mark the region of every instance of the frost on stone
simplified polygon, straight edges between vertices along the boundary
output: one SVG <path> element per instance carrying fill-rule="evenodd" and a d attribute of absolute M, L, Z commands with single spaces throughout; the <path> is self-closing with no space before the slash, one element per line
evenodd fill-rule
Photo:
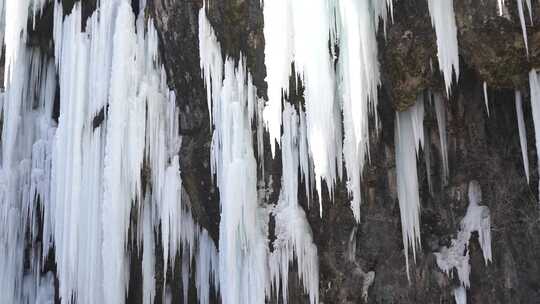
<path fill-rule="evenodd" d="M 488 206 L 479 205 L 482 200 L 482 193 L 478 181 L 470 181 L 468 191 L 469 205 L 465 216 L 462 220 L 456 238 L 452 239 L 450 247 L 443 246 L 440 251 L 435 253 L 437 265 L 442 271 L 451 277 L 456 272 L 461 286 L 455 289 L 456 304 L 466 303 L 465 289 L 470 287 L 470 278 L 471 266 L 469 262 L 470 253 L 469 244 L 471 237 L 475 231 L 478 235 L 478 239 L 486 265 L 492 260 L 491 241 L 491 225 L 490 212 Z"/>

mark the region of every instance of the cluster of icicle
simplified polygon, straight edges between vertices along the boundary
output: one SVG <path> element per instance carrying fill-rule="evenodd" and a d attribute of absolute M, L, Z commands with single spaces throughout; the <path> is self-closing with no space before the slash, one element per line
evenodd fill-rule
<path fill-rule="evenodd" d="M 377 105 L 377 90 L 380 83 L 380 77 L 376 36 L 380 19 L 386 22 L 388 14 L 392 14 L 392 1 L 315 0 L 281 0 L 264 2 L 264 13 L 265 25 L 265 62 L 267 70 L 268 94 L 269 99 L 264 110 L 264 120 L 272 142 L 272 153 L 279 142 L 280 129 L 282 125 L 282 102 L 287 103 L 290 77 L 299 77 L 304 85 L 306 144 L 305 155 L 300 156 L 308 166 L 312 163 L 316 189 L 321 203 L 322 182 L 326 183 L 331 197 L 336 180 L 343 176 L 341 165 L 344 160 L 347 177 L 347 186 L 351 199 L 351 208 L 356 220 L 360 222 L 361 176 L 365 162 L 369 155 L 370 128 L 378 130 Z M 400 205 L 405 252 L 408 266 L 408 251 L 411 246 L 414 252 L 420 243 L 419 218 L 419 200 L 416 167 L 417 140 L 412 137 L 413 124 L 419 124 L 423 135 L 423 117 L 416 117 L 417 121 L 412 122 L 410 114 L 399 114 L 404 117 L 396 122 L 404 125 L 398 129 L 396 156 L 398 167 L 398 194 Z M 429 8 L 438 39 L 439 53 L 439 64 L 444 75 L 448 95 L 454 74 L 459 75 L 457 33 L 452 1 L 429 1 Z M 441 98 L 435 98 L 440 127 L 442 150 L 446 151 L 446 145 L 444 109 Z M 443 175 L 448 176 L 448 161 L 444 151 L 443 159 Z M 339 57 L 334 52 L 333 45 L 339 46 Z M 292 76 L 291 64 L 297 74 Z M 333 67 L 337 56 L 337 70 Z"/>
<path fill-rule="evenodd" d="M 252 140 L 252 124 L 257 126 L 257 134 L 261 134 L 263 127 L 261 106 L 264 101 L 259 99 L 242 55 L 237 63 L 231 57 L 223 60 L 221 47 L 207 18 L 204 6 L 199 13 L 199 36 L 202 73 L 208 93 L 209 109 L 212 119 L 213 130 L 212 149 L 212 172 L 219 190 L 221 211 L 219 253 L 219 274 L 221 289 L 221 299 L 224 304 L 249 303 L 266 303 L 266 299 L 281 297 L 285 304 L 288 299 L 288 282 L 289 268 L 295 260 L 298 267 L 298 275 L 312 304 L 318 303 L 319 278 L 317 249 L 313 242 L 311 230 L 303 210 L 298 204 L 299 169 L 304 180 L 308 179 L 308 160 L 300 158 L 305 155 L 307 147 L 305 116 L 303 112 L 298 113 L 291 105 L 286 104 L 283 112 L 282 159 L 283 172 L 280 199 L 275 207 L 265 206 L 264 193 L 258 191 L 257 161 Z M 271 252 L 269 246 L 268 220 L 271 215 L 275 220 L 276 239 Z M 258 147 L 262 145 L 262 137 L 258 136 Z M 262 163 L 262 154 L 258 160 Z"/>
<path fill-rule="evenodd" d="M 422 151 L 425 159 L 428 181 L 428 187 L 432 195 L 433 187 L 431 179 L 431 155 L 429 138 L 425 138 L 424 118 L 425 114 L 425 97 L 427 97 L 429 107 L 434 109 L 438 125 L 440 144 L 442 181 L 445 185 L 449 173 L 447 145 L 446 122 L 446 107 L 443 98 L 440 94 L 429 92 L 419 95 L 416 102 L 410 109 L 396 114 L 395 129 L 395 148 L 397 187 L 400 209 L 407 273 L 409 279 L 409 247 L 412 248 L 414 258 L 416 258 L 416 247 L 421 245 L 420 238 L 420 204 L 417 163 Z"/>
<path fill-rule="evenodd" d="M 351 207 L 357 221 L 360 221 L 360 209 L 361 195 L 360 186 L 361 174 L 369 148 L 369 113 L 374 114 L 375 129 L 379 128 L 375 109 L 377 105 L 377 88 L 380 82 L 376 35 L 380 18 L 386 20 L 389 11 L 392 7 L 392 1 L 314 0 L 279 0 L 277 1 L 264 1 L 264 20 L 266 25 L 264 29 L 265 39 L 265 62 L 267 70 L 268 94 L 269 99 L 264 110 L 264 120 L 270 135 L 273 154 L 276 146 L 280 144 L 280 128 L 282 124 L 282 99 L 288 100 L 289 76 L 299 77 L 304 85 L 305 112 L 306 120 L 307 154 L 301 157 L 310 159 L 313 166 L 316 189 L 321 202 L 322 191 L 322 182 L 326 182 L 331 197 L 336 180 L 342 176 L 342 161 L 344 157 L 347 174 L 347 188 L 352 197 Z M 334 68 L 335 45 L 339 46 L 340 52 L 337 72 Z M 341 118 L 343 113 L 343 133 L 342 135 Z M 292 75 L 291 64 L 297 75 Z M 336 91 L 340 101 L 336 102 Z M 319 209 L 322 215 L 322 202 Z M 328 50 L 329 40 L 332 48 Z"/>
<path fill-rule="evenodd" d="M 491 225 L 490 212 L 488 207 L 479 205 L 482 200 L 482 193 L 479 185 L 477 181 L 470 181 L 468 191 L 469 205 L 465 216 L 461 222 L 460 228 L 455 239 L 452 239 L 450 247 L 442 247 L 441 251 L 435 254 L 438 267 L 447 274 L 451 275 L 454 269 L 456 270 L 460 284 L 454 291 L 455 299 L 457 304 L 466 304 L 466 288 L 470 288 L 470 281 L 469 279 L 471 268 L 469 261 L 470 257 L 469 252 L 469 243 L 473 232 L 477 232 L 479 243 L 483 253 L 484 260 L 486 264 L 492 260 L 491 241 Z"/>
<path fill-rule="evenodd" d="M 222 57 L 222 50 L 203 8 L 199 16 L 201 67 L 206 88 L 213 132 L 211 160 L 213 175 L 220 194 L 221 215 L 219 249 L 191 216 L 188 199 L 183 195 L 178 154 L 181 142 L 175 96 L 166 85 L 165 73 L 157 58 L 157 34 L 150 19 L 146 22 L 142 11 L 137 19 L 128 0 L 103 0 L 83 26 L 80 3 L 64 18 L 61 2 L 54 2 L 54 58 L 26 45 L 28 18 L 37 19 L 48 0 L 1 0 L 0 5 L 0 36 L 5 45 L 5 93 L 1 94 L 2 132 L 0 163 L 0 223 L 9 229 L 0 230 L 0 303 L 53 303 L 57 278 L 61 303 L 124 303 L 129 279 L 130 250 L 138 249 L 142 259 L 144 303 L 152 303 L 156 290 L 155 272 L 167 273 L 178 256 L 182 261 L 183 295 L 187 297 L 191 266 L 195 264 L 194 275 L 199 303 L 209 303 L 211 286 L 219 291 L 222 303 L 262 303 L 273 297 L 287 301 L 288 275 L 292 264 L 298 266 L 298 276 L 312 304 L 319 303 L 318 254 L 304 210 L 298 204 L 299 185 L 303 180 L 307 197 L 312 197 L 314 187 L 321 203 L 324 183 L 331 197 L 336 182 L 344 177 L 344 162 L 353 215 L 360 222 L 362 170 L 369 155 L 370 129 L 378 130 L 377 92 L 380 81 L 376 36 L 380 21 L 392 16 L 392 0 L 264 0 L 265 63 L 267 68 L 268 102 L 259 99 L 242 55 L 238 61 Z M 424 144 L 424 102 L 421 96 L 414 107 L 396 115 L 396 161 L 398 194 L 407 269 L 411 247 L 414 257 L 420 244 L 420 209 L 417 163 L 421 150 L 430 171 L 429 143 Z M 479 205 L 479 188 L 471 183 L 470 205 L 455 241 L 436 256 L 439 267 L 447 272 L 456 267 L 463 286 L 468 287 L 468 256 L 453 254 L 468 246 L 471 232 L 479 230 L 486 263 L 491 259 L 488 209 Z M 457 31 L 452 1 L 427 0 L 437 39 L 439 68 L 443 74 L 447 97 L 459 71 Z M 273 156 L 280 146 L 283 166 L 282 187 L 276 206 L 265 205 L 258 170 L 263 158 L 262 129 L 269 131 Z M 428 93 L 438 121 L 443 183 L 449 175 L 444 97 L 437 93 Z M 540 82 L 537 71 L 530 72 L 531 102 L 535 129 L 540 131 Z M 525 171 L 529 174 L 521 92 L 516 91 L 516 107 Z M 305 104 L 295 107 L 289 103 L 289 77 L 299 78 L 304 88 Z M 156 270 L 155 245 L 162 243 L 164 269 Z M 268 243 L 269 218 L 274 217 L 276 237 L 271 250 Z M 517 0 L 523 35 L 527 42 L 523 0 Z M 51 257 L 57 266 L 56 275 L 41 272 Z M 459 304 L 466 299 L 465 287 L 454 291 Z M 363 286 L 365 296 L 375 274 L 370 272 Z M 254 151 L 252 126 L 256 126 L 258 156 Z M 429 187 L 432 192 L 431 173 L 427 172 Z M 540 144 L 540 132 L 536 132 L 537 149 Z M 505 1 L 499 0 L 501 16 Z M 531 14 L 531 0 L 525 0 Z"/>
<path fill-rule="evenodd" d="M 165 276 L 177 255 L 182 257 L 184 294 L 187 298 L 190 266 L 195 264 L 194 275 L 200 303 L 209 303 L 210 284 L 218 285 L 218 252 L 208 233 L 195 223 L 189 210 L 188 200 L 183 198 L 178 155 L 180 144 L 178 110 L 175 103 L 175 95 L 167 88 L 164 70 L 157 58 L 157 33 L 150 19 L 147 23 L 142 12 L 136 20 L 130 1 L 124 0 L 99 1 L 99 7 L 82 27 L 80 3 L 75 4 L 72 12 L 64 18 L 61 2 L 54 2 L 54 59 L 43 53 L 26 45 L 28 7 L 42 7 L 44 2 L 2 1 L 5 17 L 6 65 L 1 107 L 3 122 L 1 147 L 0 188 L 0 221 L 5 228 L 0 231 L 0 303 L 54 303 L 54 277 L 52 273 L 42 274 L 43 265 L 50 259 L 55 261 L 59 296 L 63 303 L 125 303 L 129 278 L 130 251 L 135 249 L 142 258 L 143 303 L 152 303 L 155 294 L 156 236 L 162 236 L 164 269 L 160 270 Z M 56 121 L 54 111 L 60 112 Z M 151 172 L 143 177 L 144 170 Z"/>

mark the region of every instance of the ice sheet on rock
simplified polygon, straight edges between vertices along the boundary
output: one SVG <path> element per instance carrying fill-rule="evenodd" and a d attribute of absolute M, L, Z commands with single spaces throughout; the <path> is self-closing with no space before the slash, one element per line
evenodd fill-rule
<path fill-rule="evenodd" d="M 455 75 L 456 80 L 459 79 L 459 58 L 457 34 L 457 30 L 453 4 L 453 0 L 428 0 L 428 5 L 431 18 L 432 24 L 435 29 L 437 39 L 438 57 L 439 67 L 443 75 L 447 96 L 449 96 L 451 86 L 453 79 L 453 75 Z"/>
<path fill-rule="evenodd" d="M 417 169 L 417 155 L 416 148 L 421 137 L 414 131 L 423 128 L 423 120 L 414 119 L 417 117 L 418 105 L 415 105 L 408 110 L 396 114 L 395 129 L 395 145 L 397 184 L 398 196 L 400 210 L 403 241 L 406 261 L 407 275 L 409 279 L 409 248 L 412 248 L 413 258 L 416 259 L 416 248 L 420 246 L 420 204 Z"/>
<path fill-rule="evenodd" d="M 522 100 L 522 95 L 520 91 L 516 89 L 515 94 L 515 98 L 516 112 L 518 124 L 519 136 L 521 149 L 524 168 L 525 175 L 529 184 L 529 165 L 528 152 L 527 137 L 525 125 L 523 109 Z"/>
<path fill-rule="evenodd" d="M 482 200 L 482 193 L 479 185 L 477 181 L 470 181 L 468 190 L 469 204 L 465 217 L 461 221 L 460 228 L 455 239 L 452 239 L 450 247 L 443 246 L 440 252 L 435 253 L 438 267 L 448 275 L 452 274 L 453 268 L 457 272 L 459 280 L 462 286 L 455 289 L 456 301 L 457 304 L 462 303 L 463 299 L 466 299 L 466 288 L 470 288 L 470 277 L 471 267 L 469 261 L 469 244 L 472 233 L 477 232 L 480 245 L 486 265 L 492 260 L 491 241 L 491 229 L 490 212 L 488 207 L 479 205 Z"/>

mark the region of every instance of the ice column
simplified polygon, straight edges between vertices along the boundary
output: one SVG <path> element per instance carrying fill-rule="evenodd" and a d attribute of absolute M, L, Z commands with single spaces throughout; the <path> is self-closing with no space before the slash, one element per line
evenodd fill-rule
<path fill-rule="evenodd" d="M 525 175 L 529 184 L 529 166 L 527 138 L 525 125 L 523 109 L 522 102 L 522 96 L 520 91 L 516 89 L 515 94 L 516 113 L 517 117 L 519 134 L 520 142 L 521 149 Z"/>
<path fill-rule="evenodd" d="M 423 142 L 423 116 L 418 115 L 419 107 L 424 107 L 418 103 L 406 111 L 402 112 L 396 114 L 395 131 L 395 143 L 397 184 L 398 196 L 401 218 L 402 231 L 406 262 L 407 274 L 409 279 L 409 247 L 412 248 L 414 260 L 416 257 L 416 248 L 420 246 L 420 204 L 417 169 L 417 153 L 419 144 Z"/>
<path fill-rule="evenodd" d="M 430 12 L 432 24 L 435 29 L 437 39 L 438 57 L 439 67 L 443 75 L 445 83 L 447 96 L 450 94 L 450 90 L 453 79 L 453 72 L 458 80 L 459 76 L 459 57 L 457 35 L 457 30 L 453 5 L 453 0 L 428 0 L 429 12 Z"/>
<path fill-rule="evenodd" d="M 246 71 L 243 57 L 237 64 L 231 59 L 227 59 L 224 64 L 207 54 L 221 54 L 221 48 L 208 21 L 203 7 L 199 14 L 199 20 L 202 75 L 206 86 L 212 88 L 211 98 L 213 133 L 211 159 L 216 180 L 220 195 L 221 214 L 219 252 L 219 274 L 221 290 L 221 299 L 224 304 L 250 303 L 265 303 L 268 286 L 267 261 L 268 211 L 260 205 L 257 189 L 257 165 L 253 149 L 251 124 L 254 118 L 255 108 L 255 90 L 251 83 L 251 76 Z M 224 75 L 221 85 L 211 75 Z"/>
<path fill-rule="evenodd" d="M 319 273 L 317 248 L 313 242 L 311 230 L 304 211 L 298 204 L 298 194 L 300 157 L 307 157 L 299 154 L 299 146 L 302 141 L 302 135 L 306 133 L 301 131 L 300 118 L 295 109 L 289 103 L 285 103 L 283 114 L 283 135 L 281 140 L 282 148 L 282 164 L 283 168 L 282 187 L 278 203 L 273 211 L 276 225 L 276 239 L 274 243 L 274 250 L 270 256 L 270 272 L 274 290 L 278 293 L 281 287 L 283 303 L 287 303 L 288 276 L 290 266 L 296 259 L 298 267 L 298 275 L 303 283 L 304 290 L 308 295 L 312 304 L 318 303 L 319 297 Z"/>

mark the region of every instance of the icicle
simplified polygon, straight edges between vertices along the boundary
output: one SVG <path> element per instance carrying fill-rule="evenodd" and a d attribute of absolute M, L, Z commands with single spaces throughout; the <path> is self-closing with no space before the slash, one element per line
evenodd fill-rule
<path fill-rule="evenodd" d="M 132 95 L 134 89 L 132 85 L 134 82 L 132 68 L 135 61 L 135 47 L 136 36 L 133 30 L 134 18 L 131 8 L 124 2 L 118 6 L 118 16 L 115 22 L 115 31 L 113 41 L 113 53 L 111 69 L 111 77 L 109 101 L 109 109 L 107 117 L 107 128 L 104 165 L 104 183 L 103 224 L 111 228 L 111 232 L 103 234 L 103 246 L 102 250 L 103 260 L 104 284 L 104 295 L 105 303 L 124 303 L 127 280 L 126 274 L 127 256 L 125 249 L 131 203 L 137 199 L 137 192 L 132 191 L 131 183 L 140 181 L 140 170 L 142 166 L 142 159 L 138 157 L 137 144 L 134 148 L 129 144 L 136 144 L 139 138 L 130 136 L 125 128 L 130 122 L 130 111 L 136 111 L 137 106 Z M 124 174 L 129 170 L 137 172 L 135 176 Z M 144 121 L 144 116 L 137 115 L 137 119 Z M 136 135 L 144 137 L 144 133 Z"/>
<path fill-rule="evenodd" d="M 220 115 L 212 112 L 220 107 L 212 107 L 212 96 L 219 96 L 222 84 L 223 76 L 223 61 L 222 56 L 218 49 L 214 46 L 218 44 L 217 38 L 207 18 L 202 18 L 203 14 L 199 12 L 199 47 L 201 60 L 200 65 L 205 84 L 206 84 L 208 109 L 210 117 L 210 124 L 213 120 L 213 115 Z"/>
<path fill-rule="evenodd" d="M 424 147 L 424 157 L 426 169 L 426 172 L 428 184 L 429 193 L 433 196 L 434 193 L 433 188 L 432 176 L 431 163 L 431 146 L 430 137 L 428 136 L 425 140 L 426 140 L 426 142 L 423 147 Z M 427 129 L 424 130 L 425 134 L 429 134 Z"/>
<path fill-rule="evenodd" d="M 497 0 L 498 2 L 498 4 L 499 16 L 503 16 L 503 9 L 505 5 L 505 0 Z"/>
<path fill-rule="evenodd" d="M 258 156 L 257 154 L 257 159 L 261 169 L 261 175 L 265 177 L 264 156 L 264 116 L 265 102 L 263 99 L 259 99 L 257 105 L 256 104 L 257 110 L 257 150 Z"/>
<path fill-rule="evenodd" d="M 440 143 L 440 148 L 442 163 L 442 176 L 443 184 L 444 186 L 447 182 L 449 175 L 448 150 L 447 138 L 446 123 L 446 106 L 443 97 L 438 93 L 433 93 L 433 97 L 439 133 Z"/>
<path fill-rule="evenodd" d="M 477 232 L 479 237 L 479 241 L 483 254 L 484 260 L 486 264 L 492 260 L 491 241 L 491 233 L 490 212 L 488 207 L 478 205 L 482 200 L 482 194 L 479 183 L 472 180 L 469 184 L 469 205 L 465 217 L 462 219 L 458 233 L 457 238 L 452 240 L 450 247 L 442 247 L 440 252 L 435 253 L 438 267 L 448 275 L 451 275 L 453 269 L 456 269 L 461 286 L 454 291 L 457 304 L 463 303 L 463 299 L 466 299 L 466 288 L 470 288 L 470 282 L 469 277 L 470 273 L 469 252 L 469 244 L 472 233 Z"/>
<path fill-rule="evenodd" d="M 518 124 L 520 143 L 524 168 L 525 175 L 529 184 L 529 161 L 528 157 L 527 138 L 525 125 L 524 118 L 522 102 L 522 96 L 520 90 L 515 90 L 515 96 L 516 112 Z"/>
<path fill-rule="evenodd" d="M 147 195 L 144 202 L 143 213 L 142 217 L 143 235 L 142 271 L 143 287 L 143 304 L 150 304 L 154 303 L 155 289 L 155 249 L 154 230 L 150 205 L 151 201 Z"/>
<path fill-rule="evenodd" d="M 525 22 L 525 18 L 523 8 L 523 0 L 517 0 L 517 4 L 520 21 L 520 22 L 522 29 L 523 37 L 527 56 L 529 56 L 528 45 L 527 31 Z M 528 0 L 529 2 L 529 3 L 526 4 L 529 6 L 529 11 L 532 16 L 532 13 L 530 9 L 530 8 L 530 0 Z"/>
<path fill-rule="evenodd" d="M 526 4 L 528 9 L 530 21 L 531 26 L 533 23 L 533 16 L 532 5 L 531 0 L 525 0 L 526 2 Z"/>
<path fill-rule="evenodd" d="M 409 280 L 409 247 L 412 248 L 414 260 L 416 257 L 416 248 L 421 246 L 420 241 L 420 201 L 418 189 L 417 160 L 416 145 L 420 139 L 415 132 L 423 122 L 413 119 L 417 110 L 415 105 L 411 109 L 396 114 L 395 131 L 395 145 L 398 195 L 400 209 L 403 241 L 406 261 L 407 275 Z"/>
<path fill-rule="evenodd" d="M 530 88 L 531 104 L 533 120 L 535 132 L 535 138 L 537 151 L 537 155 L 540 155 L 540 95 L 540 81 L 538 77 L 538 74 L 534 68 L 529 74 L 529 84 Z M 539 188 L 540 190 L 540 183 Z"/>
<path fill-rule="evenodd" d="M 334 100 L 335 84 L 332 60 L 328 51 L 329 33 L 334 23 L 331 5 L 328 0 L 292 0 L 294 32 L 295 64 L 296 71 L 303 81 L 305 88 L 304 94 L 305 100 L 307 136 L 310 153 L 313 160 L 316 188 L 319 196 L 320 212 L 322 217 L 322 181 L 326 182 L 331 198 L 339 167 L 336 166 L 341 166 L 341 129 L 337 122 L 340 116 L 340 110 Z"/>
<path fill-rule="evenodd" d="M 393 0 L 380 1 L 378 0 L 370 0 L 371 4 L 369 4 L 373 7 L 374 13 L 374 18 L 376 29 L 378 25 L 379 18 L 382 19 L 384 28 L 384 34 L 386 38 L 386 28 L 388 16 L 389 13 L 392 22 L 394 21 Z"/>
<path fill-rule="evenodd" d="M 338 124 L 340 113 L 340 109 L 334 101 L 335 85 L 333 61 L 327 45 L 335 38 L 334 2 L 330 0 L 300 0 L 290 1 L 282 0 L 280 1 L 265 1 L 264 12 L 266 24 L 277 24 L 277 28 L 265 26 L 265 33 L 267 41 L 265 51 L 267 55 L 266 62 L 268 68 L 269 94 L 270 100 L 265 111 L 265 120 L 270 132 L 272 144 L 279 139 L 279 130 L 281 115 L 281 98 L 282 90 L 288 87 L 288 72 L 293 59 L 295 66 L 295 70 L 305 88 L 304 92 L 308 146 L 314 167 L 315 181 L 320 203 L 320 212 L 322 217 L 322 181 L 326 182 L 331 198 L 333 194 L 333 188 L 338 176 L 341 172 L 341 128 Z M 285 36 L 282 31 L 290 29 Z"/>
<path fill-rule="evenodd" d="M 227 59 L 224 66 L 219 65 L 220 61 L 202 54 L 201 62 L 206 88 L 218 84 L 209 75 L 224 74 L 223 82 L 213 89 L 222 94 L 211 94 L 212 120 L 214 127 L 211 156 L 220 196 L 221 214 L 219 252 L 219 274 L 221 289 L 221 299 L 223 304 L 252 303 L 264 303 L 266 298 L 267 278 L 267 227 L 268 211 L 260 207 L 257 189 L 257 166 L 253 148 L 251 126 L 255 108 L 252 88 L 252 84 L 247 84 L 252 78 L 246 73 L 243 56 L 235 69 L 233 59 Z M 199 12 L 200 46 L 203 54 L 221 54 L 221 48 L 208 21 L 203 7 Z"/>
<path fill-rule="evenodd" d="M 379 68 L 377 53 L 377 46 L 376 33 L 378 17 L 372 18 L 369 1 L 360 1 L 344 0 L 339 2 L 339 10 L 340 14 L 339 23 L 340 52 L 339 65 L 339 85 L 343 101 L 344 133 L 343 153 L 348 177 L 347 186 L 349 194 L 352 198 L 351 207 L 356 221 L 360 222 L 360 215 L 361 193 L 360 189 L 361 177 L 369 144 L 369 112 L 374 113 L 376 125 L 378 128 L 377 105 L 377 87 L 380 83 Z M 386 10 L 386 2 L 375 1 L 380 4 L 384 4 Z"/>
<path fill-rule="evenodd" d="M 453 71 L 455 74 L 456 80 L 459 79 L 459 58 L 457 34 L 457 30 L 453 5 L 453 0 L 428 0 L 428 4 L 431 17 L 432 24 L 435 29 L 437 40 L 438 55 L 439 67 L 443 74 L 447 96 L 449 96 L 451 86 L 453 79 Z"/>
<path fill-rule="evenodd" d="M 264 111 L 266 125 L 269 130 L 273 154 L 275 142 L 279 142 L 283 94 L 288 94 L 290 67 L 294 63 L 297 74 L 305 87 L 307 142 L 310 157 L 313 161 L 316 188 L 319 196 L 319 201 L 322 201 L 322 181 L 326 182 L 331 197 L 337 177 L 342 175 L 342 157 L 344 157 L 348 176 L 347 187 L 352 199 L 351 206 L 356 220 L 360 221 L 360 203 L 361 197 L 360 186 L 362 169 L 369 150 L 369 113 L 375 114 L 375 129 L 378 129 L 378 119 L 376 115 L 377 101 L 377 87 L 379 83 L 379 71 L 376 34 L 380 17 L 386 23 L 388 12 L 393 16 L 392 0 L 381 1 L 321 0 L 314 1 L 298 0 L 264 1 L 265 24 L 277 25 L 265 27 L 265 52 L 269 89 L 269 100 Z M 331 56 L 335 56 L 334 42 L 338 42 L 340 47 L 339 67 L 337 78 L 340 97 L 343 101 L 343 108 L 339 109 L 339 104 L 334 101 L 335 82 Z M 341 115 L 340 109 L 344 116 L 344 142 L 342 156 L 341 129 L 338 123 Z M 331 50 L 328 52 L 329 40 Z M 322 216 L 322 204 L 320 210 Z"/>
<path fill-rule="evenodd" d="M 9 229 L 0 229 L 0 288 L 0 303 L 22 303 L 27 296 L 36 297 L 30 291 L 39 293 L 37 285 L 25 286 L 25 281 L 38 281 L 40 277 L 42 256 L 48 254 L 40 249 L 49 249 L 49 234 L 44 232 L 42 248 L 31 248 L 28 252 L 25 244 L 35 242 L 38 236 L 38 214 L 43 215 L 42 220 L 49 229 L 50 213 L 41 213 L 51 202 L 49 186 L 51 175 L 51 152 L 50 147 L 55 127 L 52 117 L 52 112 L 56 83 L 53 64 L 37 50 L 32 50 L 22 45 L 13 56 L 14 61 L 11 67 L 11 77 L 5 80 L 6 90 L 1 99 L 3 123 L 0 145 L 0 223 Z M 25 265 L 25 255 L 30 254 L 30 265 Z"/>
<path fill-rule="evenodd" d="M 484 98 L 486 109 L 486 110 L 488 117 L 490 116 L 489 105 L 488 92 L 487 87 L 487 83 L 485 82 L 483 82 L 483 88 Z"/>
<path fill-rule="evenodd" d="M 265 46 L 265 65 L 267 70 L 268 96 L 269 99 L 264 110 L 264 119 L 269 133 L 270 139 L 272 156 L 275 156 L 275 146 L 280 140 L 281 126 L 282 96 L 288 93 L 289 83 L 289 77 L 291 73 L 291 64 L 293 60 L 293 43 L 292 36 L 287 34 L 292 32 L 292 21 L 291 0 L 277 0 L 273 1 L 265 1 L 263 9 L 264 17 L 264 23 L 269 26 L 264 26 Z"/>
<path fill-rule="evenodd" d="M 5 0 L 0 0 L 0 45 L 3 46 L 4 44 L 5 43 L 4 38 L 6 22 L 5 2 Z M 0 57 L 1 57 L 3 49 L 3 47 L 2 47 L 0 51 Z"/>
<path fill-rule="evenodd" d="M 143 13 L 136 21 L 128 1 L 113 1 L 101 2 L 98 9 L 88 20 L 86 30 L 81 29 L 81 5 L 76 3 L 71 14 L 64 19 L 61 3 L 55 2 L 53 38 L 55 42 L 54 62 L 25 46 L 25 35 L 27 1 L 10 1 L 7 36 L 10 40 L 7 49 L 6 93 L 2 95 L 1 109 L 5 118 L 2 130 L 0 180 L 0 222 L 10 227 L 9 231 L 0 231 L 0 289 L 11 291 L 0 294 L 0 302 L 11 303 L 46 301 L 51 298 L 46 277 L 41 288 L 28 282 L 40 280 L 41 267 L 53 246 L 59 284 L 58 295 L 63 303 L 124 303 L 129 275 L 129 256 L 127 242 L 132 207 L 137 207 L 138 243 L 142 247 L 144 303 L 152 303 L 155 290 L 154 249 L 154 230 L 163 227 L 165 263 L 172 261 L 182 246 L 188 266 L 194 255 L 210 254 L 213 267 L 199 267 L 214 273 L 218 262 L 209 238 L 204 239 L 204 231 L 194 222 L 188 207 L 181 200 L 182 182 L 180 177 L 178 152 L 180 148 L 179 119 L 174 94 L 167 88 L 164 68 L 159 65 L 157 55 L 157 33 L 150 20 L 146 23 Z M 42 245 L 32 249 L 29 268 L 23 265 L 26 244 L 35 242 L 41 229 Z M 58 127 L 53 120 L 53 106 L 56 95 L 56 64 L 60 89 Z M 209 293 L 209 285 L 219 283 L 208 274 L 201 274 L 198 283 L 202 293 Z M 151 176 L 143 186 L 141 176 L 143 160 L 149 161 Z M 46 1 L 33 0 L 34 17 Z M 199 234 L 203 234 L 204 246 L 196 246 Z M 40 211 L 43 227 L 38 227 L 36 215 Z M 143 187 L 148 186 L 143 204 Z"/>
<path fill-rule="evenodd" d="M 210 304 L 210 287 L 213 283 L 217 289 L 219 282 L 219 276 L 218 253 L 214 243 L 205 229 L 200 236 L 199 243 L 199 247 L 196 264 L 197 266 L 195 282 L 196 282 L 197 296 L 200 304 Z M 187 304 L 187 301 L 183 302 Z"/>
<path fill-rule="evenodd" d="M 463 286 L 461 286 L 454 289 L 454 296 L 456 304 L 465 304 L 467 303 L 466 290 Z"/>
<path fill-rule="evenodd" d="M 276 227 L 276 239 L 274 243 L 274 250 L 270 257 L 269 268 L 274 290 L 279 299 L 279 291 L 281 286 L 283 303 L 287 303 L 288 276 L 290 264 L 293 260 L 297 261 L 299 277 L 302 281 L 304 288 L 310 299 L 310 303 L 315 304 L 319 302 L 319 273 L 317 248 L 313 242 L 312 233 L 304 211 L 298 204 L 298 191 L 299 179 L 298 175 L 299 163 L 299 144 L 301 139 L 299 129 L 299 117 L 291 104 L 285 103 L 283 114 L 282 158 L 283 171 L 282 182 L 282 188 L 277 206 L 274 211 Z"/>
<path fill-rule="evenodd" d="M 418 158 L 420 155 L 420 150 L 424 145 L 424 127 L 423 123 L 424 119 L 424 101 L 421 93 L 417 98 L 416 104 L 410 109 L 413 129 L 413 134 L 415 145 L 415 149 Z"/>
<path fill-rule="evenodd" d="M 5 27 L 4 33 L 5 53 L 4 85 L 6 86 L 9 81 L 11 81 L 11 77 L 14 63 L 18 60 L 16 57 L 24 47 L 27 37 L 27 25 L 29 9 L 29 5 L 28 0 L 14 1 L 4 1 Z"/>

